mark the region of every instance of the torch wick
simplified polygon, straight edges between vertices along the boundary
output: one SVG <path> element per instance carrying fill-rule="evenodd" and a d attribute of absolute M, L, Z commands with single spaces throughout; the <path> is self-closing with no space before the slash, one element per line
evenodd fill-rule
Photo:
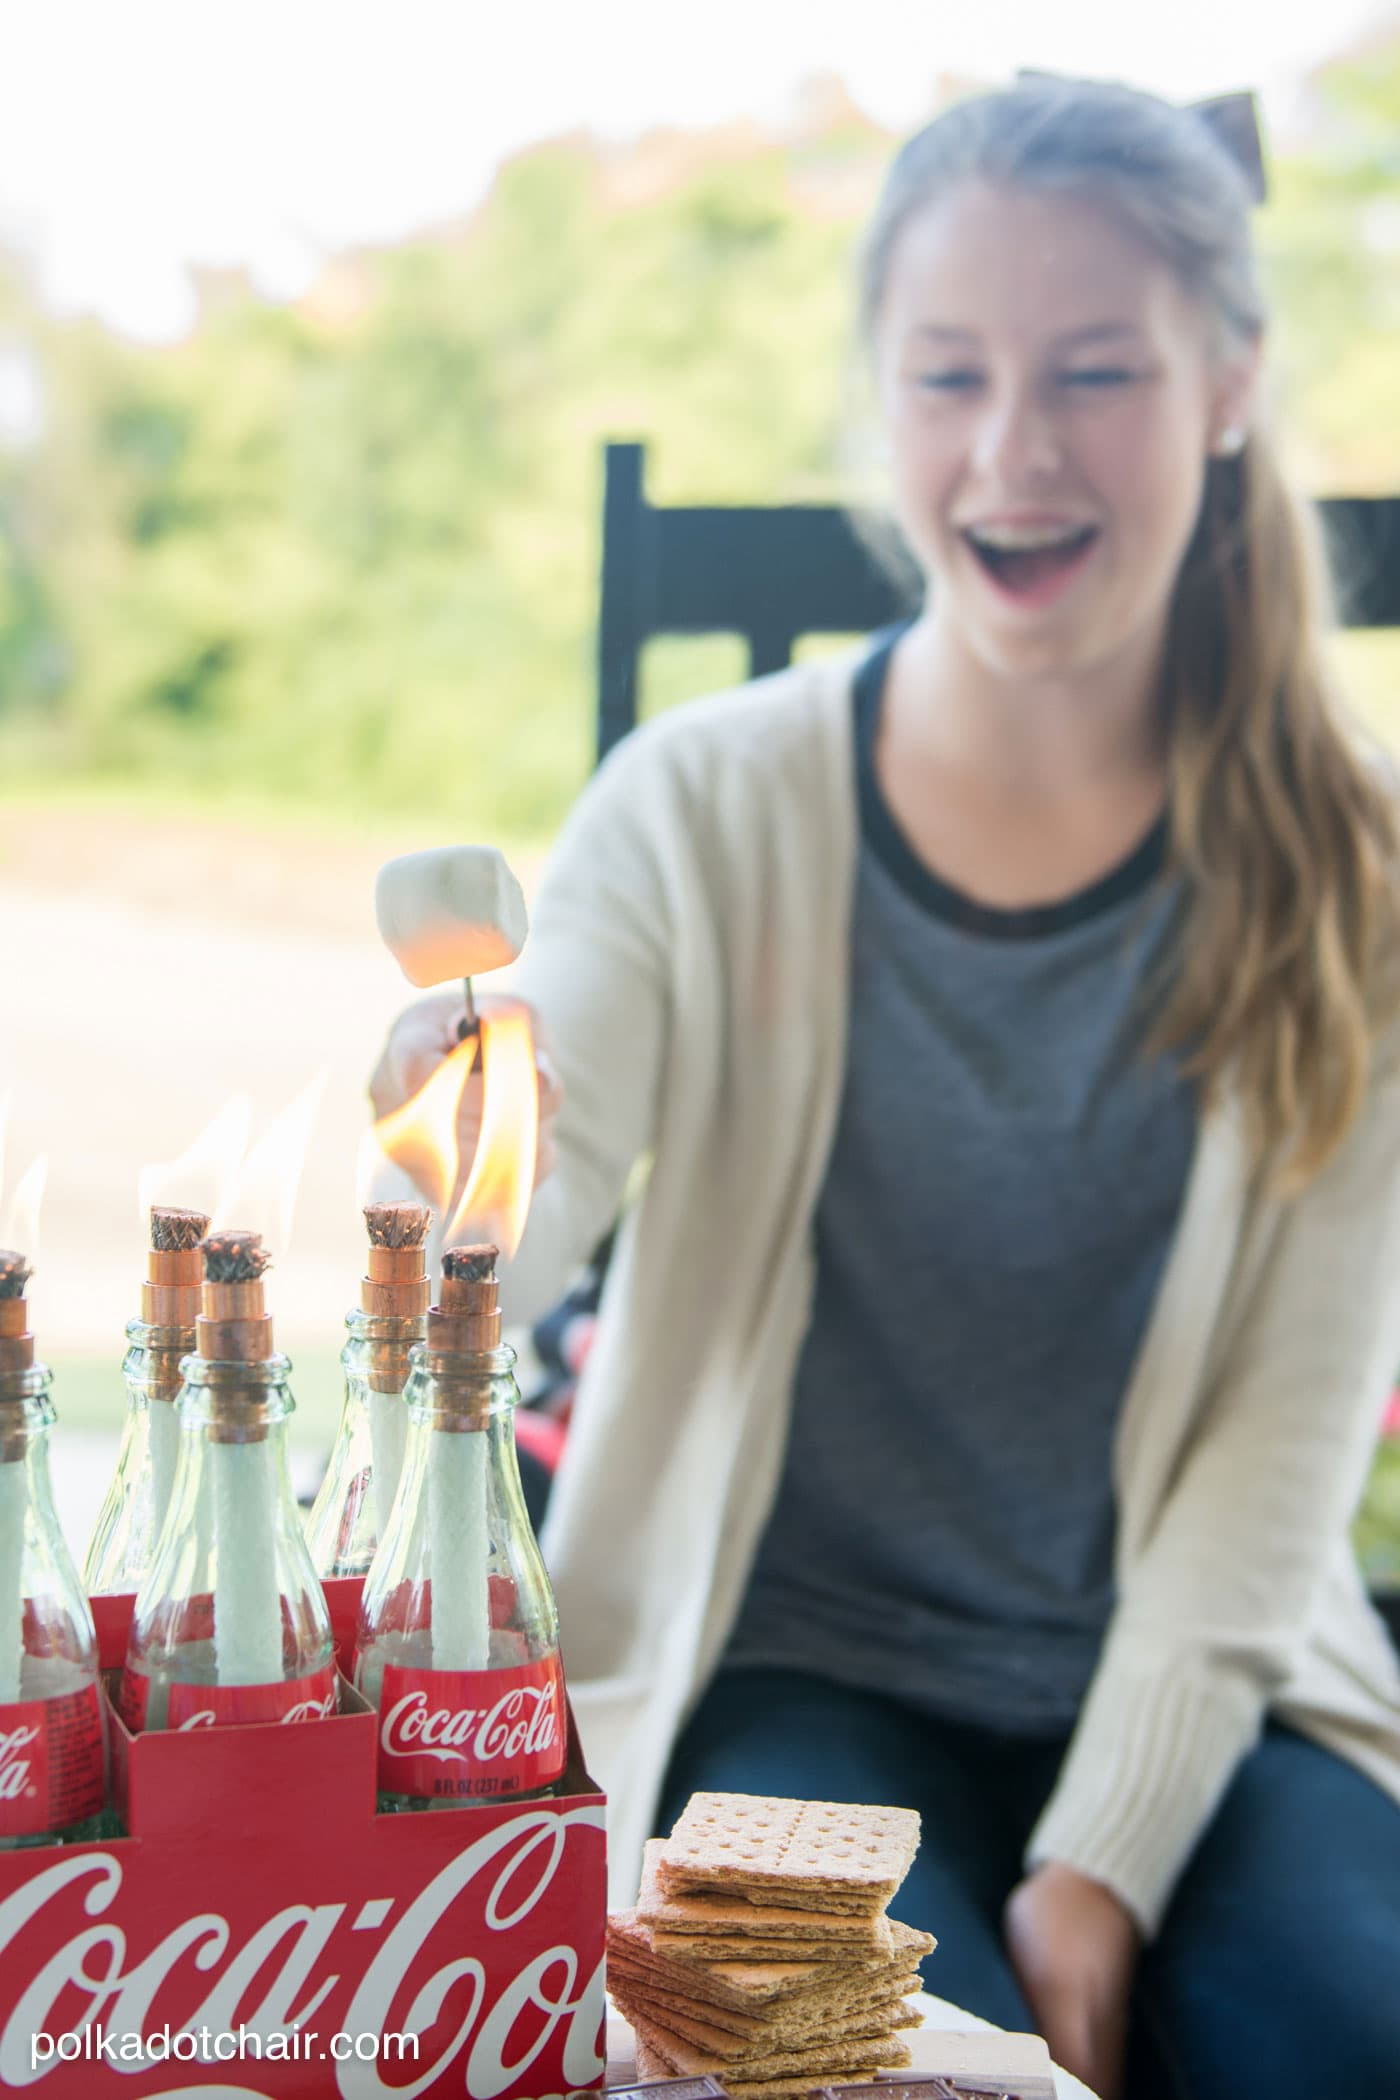
<path fill-rule="evenodd" d="M 463 981 L 465 1012 L 464 1021 L 459 1030 L 459 1040 L 464 1040 L 468 1037 L 477 1034 L 479 1029 L 479 1020 L 476 1009 L 471 978 L 466 976 Z"/>

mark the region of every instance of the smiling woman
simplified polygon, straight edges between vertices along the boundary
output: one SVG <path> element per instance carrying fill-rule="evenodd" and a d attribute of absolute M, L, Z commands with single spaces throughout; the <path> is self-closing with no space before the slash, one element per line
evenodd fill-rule
<path fill-rule="evenodd" d="M 1400 1670 L 1362 1591 L 1346 1537 L 1400 1349 L 1400 848 L 1391 782 L 1340 721 L 1324 671 L 1307 520 L 1280 478 L 1254 402 L 1264 320 L 1252 270 L 1248 180 L 1200 117 L 1123 89 L 1034 80 L 946 112 L 896 158 L 865 249 L 861 302 L 897 516 L 927 582 L 919 615 L 843 660 L 810 664 L 662 717 L 617 750 L 579 802 L 543 880 L 514 989 L 534 1004 L 562 1080 L 554 1159 L 503 1287 L 512 1319 L 543 1309 L 611 1221 L 638 1164 L 546 1534 L 580 1724 L 608 1784 L 617 1900 L 630 1901 L 639 1842 L 699 1789 L 917 1806 L 924 1841 L 900 1896 L 907 1922 L 938 1934 L 929 1983 L 1004 2026 L 1040 2026 L 1056 2056 L 1108 2100 L 1382 2088 L 1400 2057 Z M 422 1015 L 397 1026 L 380 1069 L 407 1092 Z"/>
<path fill-rule="evenodd" d="M 1213 366 L 1203 313 L 1167 268 L 1109 212 L 1088 203 L 1013 194 L 972 184 L 909 227 L 893 254 L 877 321 L 877 364 L 901 520 L 927 572 L 947 580 L 953 606 L 968 549 L 1008 604 L 1037 612 L 1065 600 L 1075 579 L 1094 596 L 1096 619 L 1068 603 L 1080 658 L 1101 662 L 1133 643 L 1147 662 L 1159 651 L 1166 603 L 1199 509 L 1203 463 L 1212 432 L 1236 428 L 1253 363 L 1249 354 Z M 1063 628 L 999 626 L 999 654 L 1033 648 L 1066 672 Z M 994 648 L 985 606 L 961 626 L 972 648 Z M 967 318 L 959 326 L 923 317 L 936 312 Z"/>

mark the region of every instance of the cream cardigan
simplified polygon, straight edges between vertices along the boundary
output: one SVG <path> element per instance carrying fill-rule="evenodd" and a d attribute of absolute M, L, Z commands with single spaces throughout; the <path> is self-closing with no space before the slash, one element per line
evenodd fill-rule
<path fill-rule="evenodd" d="M 647 1165 L 619 1239 L 543 1543 L 558 1593 L 568 1681 L 589 1759 L 611 1796 L 612 1901 L 630 1902 L 671 1743 L 721 1655 L 775 1491 L 813 1278 L 812 1220 L 836 1120 L 843 1070 L 856 845 L 850 658 L 806 666 L 676 711 L 627 739 L 581 796 L 550 859 L 514 985 L 538 1008 L 564 1083 L 557 1171 L 542 1187 L 506 1286 L 508 1318 L 531 1319 L 558 1295 Z M 1203 1120 L 1176 1237 L 1121 1414 L 1115 1454 L 1118 1606 L 1060 1778 L 1030 1842 L 1028 1860 L 1063 1859 L 1114 1888 L 1150 1934 L 1236 1766 L 1271 1711 L 1365 1770 L 1400 1802 L 1400 1677 L 1384 1628 L 1368 1604 L 1346 1537 L 1400 1353 L 1400 1080 L 1376 1080 L 1361 1122 L 1331 1166 L 1290 1206 L 1262 1198 L 1248 1174 L 1237 1115 L 1226 1106 Z"/>

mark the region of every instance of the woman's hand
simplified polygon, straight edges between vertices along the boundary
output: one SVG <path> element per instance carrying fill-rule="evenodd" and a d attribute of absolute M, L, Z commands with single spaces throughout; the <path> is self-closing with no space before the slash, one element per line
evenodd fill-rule
<path fill-rule="evenodd" d="M 369 1096 L 377 1121 L 415 1097 L 458 1044 L 458 1027 L 466 1011 L 460 990 L 435 992 L 409 1006 L 394 1022 L 370 1081 Z M 540 1037 L 538 1018 L 531 1012 L 539 1103 L 539 1133 L 534 1184 L 536 1188 L 553 1171 L 557 1158 L 554 1124 L 562 1099 L 562 1089 Z M 483 1092 L 481 1062 L 478 1058 L 464 1087 L 458 1112 L 457 1133 L 460 1163 L 458 1182 L 447 1207 L 449 1216 L 464 1187 L 480 1134 Z M 479 1013 L 520 1009 L 523 1002 L 489 994 L 477 1000 Z M 434 1201 L 437 1194 L 414 1175 L 424 1195 Z M 411 1173 L 416 1162 L 406 1163 Z"/>
<path fill-rule="evenodd" d="M 1131 1989 L 1142 1940 L 1134 1918 L 1107 1887 L 1061 1862 L 1047 1862 L 1022 1881 L 1008 1899 L 1002 1924 L 1011 1965 L 1055 2061 L 1087 2084 L 1103 2100 L 1117 2100 L 1121 2091 Z"/>

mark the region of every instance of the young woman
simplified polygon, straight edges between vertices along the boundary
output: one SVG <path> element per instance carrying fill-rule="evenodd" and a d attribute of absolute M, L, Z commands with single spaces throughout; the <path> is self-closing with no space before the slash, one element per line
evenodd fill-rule
<path fill-rule="evenodd" d="M 613 1217 L 640 1164 L 547 1533 L 580 1727 L 610 1792 L 618 1901 L 632 1897 L 640 1841 L 698 1786 L 912 1805 L 924 1826 L 901 1913 L 939 1934 L 930 1987 L 1003 2025 L 1041 2027 L 1058 2058 L 1106 2096 L 1388 2090 L 1400 2057 L 1400 1677 L 1346 1539 L 1400 1350 L 1400 1079 L 1395 1056 L 1400 884 L 1391 786 L 1332 711 L 1308 538 L 1258 417 L 1263 314 L 1250 257 L 1247 183 L 1200 117 L 1130 91 L 1034 80 L 942 115 L 896 159 L 865 248 L 862 315 L 898 521 L 928 583 L 920 615 L 849 662 L 804 667 L 672 714 L 628 739 L 579 800 L 544 879 L 517 988 L 536 1006 L 563 1080 L 547 1176 L 511 1279 L 516 1318 L 542 1310 Z M 380 1108 L 414 1088 L 451 1038 L 449 1006 L 424 1005 L 397 1024 L 375 1084 Z"/>

